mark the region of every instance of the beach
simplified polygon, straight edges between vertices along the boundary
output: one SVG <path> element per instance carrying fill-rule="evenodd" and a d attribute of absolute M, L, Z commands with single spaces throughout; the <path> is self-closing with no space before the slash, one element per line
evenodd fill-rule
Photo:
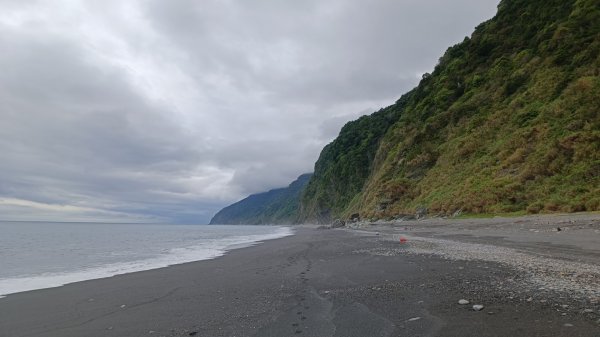
<path fill-rule="evenodd" d="M 0 299 L 0 337 L 36 336 L 414 336 L 600 336 L 597 274 L 600 238 L 597 215 L 564 218 L 554 217 L 491 219 L 405 221 L 353 224 L 354 228 L 319 229 L 314 226 L 296 226 L 294 235 L 231 251 L 218 258 L 70 284 L 60 287 L 13 294 Z M 571 268 L 587 268 L 579 275 L 563 274 Z M 525 259 L 525 267 L 509 263 L 511 259 Z M 473 305 L 482 305 L 481 310 L 474 310 Z M 459 304 L 459 300 L 467 300 L 469 304 Z"/>

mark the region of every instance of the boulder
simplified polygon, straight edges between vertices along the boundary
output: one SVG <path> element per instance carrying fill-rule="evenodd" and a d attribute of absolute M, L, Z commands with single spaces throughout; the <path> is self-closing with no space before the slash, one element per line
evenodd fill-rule
<path fill-rule="evenodd" d="M 473 310 L 476 311 L 481 311 L 484 307 L 485 306 L 481 305 L 477 304 L 479 305 L 473 305 Z"/>
<path fill-rule="evenodd" d="M 331 225 L 331 228 L 339 228 L 345 226 L 345 222 L 344 221 L 340 219 L 335 219 Z"/>
<path fill-rule="evenodd" d="M 428 210 L 427 208 L 423 206 L 420 206 L 416 208 L 416 210 L 415 215 L 416 219 L 421 219 L 426 217 L 428 212 Z"/>

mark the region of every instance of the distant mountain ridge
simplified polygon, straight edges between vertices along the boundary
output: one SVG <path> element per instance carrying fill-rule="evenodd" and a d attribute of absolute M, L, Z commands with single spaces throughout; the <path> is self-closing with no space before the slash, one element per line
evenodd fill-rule
<path fill-rule="evenodd" d="M 308 173 L 300 176 L 293 182 L 288 187 L 275 189 L 263 193 L 253 194 L 242 200 L 222 209 L 211 219 L 210 224 L 245 224 L 249 225 L 266 224 L 288 224 L 297 222 L 301 195 L 312 174 Z"/>

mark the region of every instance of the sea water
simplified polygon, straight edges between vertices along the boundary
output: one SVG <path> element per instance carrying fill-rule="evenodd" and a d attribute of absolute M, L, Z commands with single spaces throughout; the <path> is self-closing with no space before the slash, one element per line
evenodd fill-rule
<path fill-rule="evenodd" d="M 252 245 L 262 241 L 292 235 L 293 231 L 289 227 L 267 226 L 168 225 L 156 224 L 57 223 L 31 222 L 0 222 L 0 296 L 18 292 L 60 286 L 69 283 L 164 267 L 175 264 L 215 258 L 232 249 Z"/>

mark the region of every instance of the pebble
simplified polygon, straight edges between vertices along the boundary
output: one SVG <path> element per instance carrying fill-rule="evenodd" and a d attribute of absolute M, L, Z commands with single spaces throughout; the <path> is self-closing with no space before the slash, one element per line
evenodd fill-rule
<path fill-rule="evenodd" d="M 462 305 L 466 305 L 470 303 L 468 300 L 464 299 L 460 299 L 458 302 L 458 304 Z"/>
<path fill-rule="evenodd" d="M 595 311 L 592 309 L 585 309 L 584 308 L 583 313 L 592 313 Z"/>
<path fill-rule="evenodd" d="M 532 296 L 531 298 L 530 296 L 529 299 L 528 297 L 526 301 L 528 302 L 532 302 L 533 300 Z"/>
<path fill-rule="evenodd" d="M 479 311 L 483 309 L 485 307 L 482 305 L 473 305 L 473 310 L 475 311 Z"/>
<path fill-rule="evenodd" d="M 569 323 L 565 323 L 564 326 L 567 327 L 573 327 L 574 325 Z"/>
<path fill-rule="evenodd" d="M 124 308 L 127 306 L 124 304 L 120 306 L 120 308 Z"/>
<path fill-rule="evenodd" d="M 407 320 L 408 321 L 416 321 L 421 319 L 421 317 L 414 317 Z"/>

